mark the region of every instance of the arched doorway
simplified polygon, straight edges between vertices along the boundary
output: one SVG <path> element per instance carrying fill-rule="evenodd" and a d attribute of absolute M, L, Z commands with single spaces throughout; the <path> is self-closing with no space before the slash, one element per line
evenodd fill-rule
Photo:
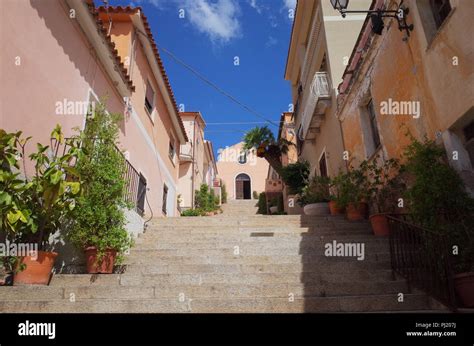
<path fill-rule="evenodd" d="M 251 181 L 250 176 L 244 173 L 240 173 L 242 174 L 237 175 L 235 179 L 235 193 L 236 199 L 251 199 Z"/>

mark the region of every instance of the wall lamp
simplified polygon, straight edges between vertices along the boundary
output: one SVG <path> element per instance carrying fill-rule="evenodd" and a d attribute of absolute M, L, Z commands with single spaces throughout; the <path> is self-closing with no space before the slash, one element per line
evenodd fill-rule
<path fill-rule="evenodd" d="M 331 4 L 335 10 L 338 10 L 341 14 L 344 19 L 347 13 L 367 13 L 371 17 L 372 27 L 372 31 L 376 34 L 381 35 L 384 28 L 383 18 L 388 17 L 397 19 L 398 23 L 398 27 L 400 31 L 406 30 L 407 36 L 410 36 L 410 31 L 412 31 L 414 27 L 414 24 L 408 25 L 406 20 L 409 10 L 407 7 L 402 7 L 402 2 L 397 10 L 368 10 L 364 11 L 360 10 L 347 10 L 349 0 L 330 0 Z"/>

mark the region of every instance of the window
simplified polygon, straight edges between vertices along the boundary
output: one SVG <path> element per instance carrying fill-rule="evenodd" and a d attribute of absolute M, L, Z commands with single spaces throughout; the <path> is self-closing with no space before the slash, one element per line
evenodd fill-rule
<path fill-rule="evenodd" d="M 137 211 L 139 214 L 143 216 L 144 214 L 145 201 L 147 188 L 147 181 L 145 177 L 140 173 L 137 192 Z"/>
<path fill-rule="evenodd" d="M 169 143 L 169 156 L 172 161 L 174 161 L 175 151 L 174 138 L 171 137 Z"/>
<path fill-rule="evenodd" d="M 381 144 L 374 105 L 372 100 L 370 100 L 367 105 L 361 108 L 361 121 L 362 129 L 366 151 L 366 156 L 371 157 Z"/>
<path fill-rule="evenodd" d="M 328 176 L 326 160 L 325 154 L 324 152 L 319 161 L 319 166 L 320 174 L 322 177 L 326 177 Z"/>
<path fill-rule="evenodd" d="M 437 29 L 438 28 L 439 28 L 447 17 L 451 11 L 451 7 L 450 2 L 449 0 L 430 0 L 430 3 L 431 7 L 434 17 Z"/>
<path fill-rule="evenodd" d="M 471 164 L 474 168 L 474 122 L 473 120 L 470 124 L 463 129 L 464 134 L 465 138 L 466 144 L 465 146 L 470 158 Z"/>
<path fill-rule="evenodd" d="M 145 102 L 145 106 L 149 113 L 151 114 L 154 106 L 154 97 L 155 93 L 149 81 L 147 81 L 146 88 Z"/>
<path fill-rule="evenodd" d="M 245 151 L 242 151 L 239 156 L 238 161 L 241 164 L 245 164 L 247 161 L 247 155 Z"/>
<path fill-rule="evenodd" d="M 163 191 L 162 208 L 162 212 L 165 214 L 163 215 L 167 215 L 167 202 L 168 192 L 168 188 L 165 183 L 163 186 Z"/>

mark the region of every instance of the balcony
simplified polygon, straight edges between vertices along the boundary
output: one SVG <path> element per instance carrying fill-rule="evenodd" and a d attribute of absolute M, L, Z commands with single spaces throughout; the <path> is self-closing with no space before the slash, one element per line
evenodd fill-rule
<path fill-rule="evenodd" d="M 283 188 L 283 184 L 281 179 L 266 179 L 265 192 L 268 193 L 275 193 L 282 192 Z"/>
<path fill-rule="evenodd" d="M 180 161 L 186 161 L 184 162 L 192 161 L 193 157 L 192 147 L 191 143 L 187 143 L 180 146 L 180 152 L 179 157 Z"/>
<path fill-rule="evenodd" d="M 327 109 L 331 104 L 331 86 L 329 74 L 326 72 L 316 72 L 311 82 L 308 94 L 302 108 L 303 109 L 301 121 L 301 126 L 298 134 L 301 140 L 310 139 L 314 139 L 319 130 L 324 119 L 324 115 Z"/>

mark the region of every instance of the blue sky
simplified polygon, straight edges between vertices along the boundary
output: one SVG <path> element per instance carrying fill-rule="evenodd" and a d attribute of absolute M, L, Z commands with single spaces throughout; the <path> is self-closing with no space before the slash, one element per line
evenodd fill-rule
<path fill-rule="evenodd" d="M 110 5 L 125 5 L 142 6 L 150 24 L 157 45 L 166 49 L 191 66 L 214 83 L 243 103 L 277 124 L 282 111 L 288 111 L 288 106 L 291 101 L 289 82 L 284 80 L 284 74 L 292 23 L 289 17 L 289 10 L 294 8 L 297 0 L 111 0 Z M 212 141 L 215 150 L 240 141 L 244 131 L 261 124 L 215 125 L 211 123 L 262 122 L 263 120 L 245 110 L 209 86 L 162 51 L 160 52 L 178 104 L 185 104 L 185 111 L 200 111 L 208 124 L 205 134 L 206 138 Z M 239 58 L 239 65 L 234 65 L 235 57 Z M 184 18 L 180 18 L 180 9 L 184 11 Z M 270 125 L 272 129 L 276 130 L 276 126 Z M 97 6 L 101 2 L 96 0 Z"/>

